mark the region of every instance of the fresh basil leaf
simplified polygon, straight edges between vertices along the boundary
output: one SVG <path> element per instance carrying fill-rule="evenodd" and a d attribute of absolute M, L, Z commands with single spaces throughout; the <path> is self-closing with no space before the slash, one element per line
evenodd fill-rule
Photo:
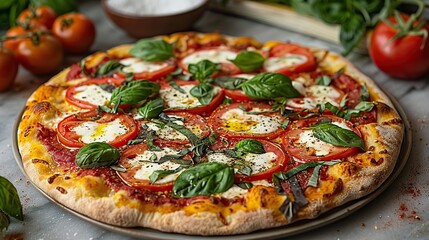
<path fill-rule="evenodd" d="M 345 129 L 333 124 L 329 123 L 325 123 L 321 124 L 315 125 L 311 127 L 313 135 L 317 138 L 325 142 L 332 144 L 336 146 L 349 147 L 358 147 L 365 151 L 365 146 L 363 141 L 361 137 L 360 137 L 354 132 L 350 130 Z"/>
<path fill-rule="evenodd" d="M 197 85 L 196 85 L 190 90 L 190 94 L 198 99 L 202 106 L 203 105 L 207 105 L 212 101 L 215 94 L 214 95 L 214 90 L 210 83 L 201 83 Z"/>
<path fill-rule="evenodd" d="M 370 97 L 370 95 L 368 91 L 367 86 L 366 84 L 363 84 L 360 90 L 360 93 L 361 95 L 359 99 L 361 101 L 369 101 Z"/>
<path fill-rule="evenodd" d="M 202 82 L 209 77 L 214 73 L 217 71 L 217 64 L 214 63 L 208 60 L 202 60 L 195 64 L 189 64 L 188 67 L 188 71 L 192 74 L 194 79 L 196 79 L 201 82 Z"/>
<path fill-rule="evenodd" d="M 242 139 L 244 140 L 240 140 L 235 146 L 235 150 L 238 151 L 245 153 L 251 153 L 260 154 L 265 153 L 265 150 L 262 143 L 257 140 L 253 139 Z"/>
<path fill-rule="evenodd" d="M 92 168 L 105 167 L 110 166 L 116 163 L 120 159 L 120 155 L 119 150 L 107 143 L 101 142 L 94 142 L 86 145 L 80 148 L 76 156 L 76 164 L 81 168 Z"/>
<path fill-rule="evenodd" d="M 332 123 L 332 120 L 329 118 L 322 118 L 318 120 L 314 125 L 322 124 L 327 123 Z"/>
<path fill-rule="evenodd" d="M 235 185 L 237 185 L 237 186 L 243 189 L 249 189 L 253 187 L 253 184 L 250 182 L 241 182 Z"/>
<path fill-rule="evenodd" d="M 238 87 L 242 89 L 246 95 L 254 99 L 273 99 L 282 97 L 287 98 L 292 98 L 300 96 L 300 94 L 292 85 L 290 78 L 282 74 L 276 73 L 261 73 L 239 85 Z"/>
<path fill-rule="evenodd" d="M 282 204 L 279 209 L 280 212 L 283 213 L 283 214 L 288 221 L 288 222 L 292 222 L 292 221 L 294 217 L 298 211 L 298 210 L 295 206 L 293 202 L 291 201 L 289 197 L 286 197 L 285 201 Z"/>
<path fill-rule="evenodd" d="M 103 76 L 111 76 L 116 72 L 123 68 L 125 66 L 119 62 L 112 60 L 109 61 L 101 65 L 97 70 L 96 76 L 98 77 Z"/>
<path fill-rule="evenodd" d="M 184 126 L 182 125 L 177 124 L 173 122 L 172 118 L 168 117 L 166 114 L 162 113 L 159 115 L 159 119 L 152 119 L 152 123 L 153 122 L 157 124 L 164 124 L 170 127 L 187 137 L 191 144 L 195 146 L 199 144 L 201 141 L 201 139 L 197 136 L 190 130 Z"/>
<path fill-rule="evenodd" d="M 290 122 L 289 118 L 288 120 L 287 118 L 282 124 L 282 126 L 281 124 L 282 129 L 286 129 Z"/>
<path fill-rule="evenodd" d="M 125 172 L 127 171 L 126 168 L 123 167 L 118 165 L 113 165 L 111 166 L 110 167 L 110 168 L 118 172 Z"/>
<path fill-rule="evenodd" d="M 233 100 L 230 98 L 225 97 L 223 100 L 222 104 L 227 105 L 233 103 Z"/>
<path fill-rule="evenodd" d="M 152 184 L 159 180 L 163 179 L 164 178 L 169 175 L 176 173 L 184 169 L 184 166 L 180 166 L 175 169 L 171 170 L 155 170 L 149 177 L 150 183 Z"/>
<path fill-rule="evenodd" d="M 163 61 L 168 59 L 174 56 L 173 49 L 172 45 L 165 41 L 161 39 L 154 39 L 148 38 L 140 40 L 130 49 L 129 53 L 133 56 L 149 62 Z"/>
<path fill-rule="evenodd" d="M 233 90 L 237 89 L 239 85 L 248 80 L 243 78 L 238 78 L 227 76 L 220 76 L 222 77 L 215 78 L 214 81 L 215 84 L 223 88 Z"/>
<path fill-rule="evenodd" d="M 317 187 L 318 183 L 319 176 L 320 170 L 322 166 L 323 165 L 319 165 L 315 167 L 313 171 L 312 175 L 308 181 L 307 184 L 307 186 Z"/>
<path fill-rule="evenodd" d="M 172 192 L 172 196 L 176 198 L 185 198 L 204 195 L 205 196 L 225 192 L 234 185 L 234 172 L 233 168 L 225 164 L 222 163 L 210 162 L 207 163 L 202 163 L 195 166 L 182 172 L 175 181 L 174 186 Z"/>
<path fill-rule="evenodd" d="M 316 79 L 316 85 L 327 86 L 329 86 L 332 80 L 331 79 L 329 76 L 323 75 L 325 76 L 321 76 Z"/>
<path fill-rule="evenodd" d="M 0 177 L 0 212 L 2 212 L 10 216 L 22 221 L 23 217 L 22 206 L 16 189 L 10 181 L 5 178 L 1 176 Z"/>
<path fill-rule="evenodd" d="M 158 146 L 153 143 L 154 139 L 154 137 L 153 137 L 155 133 L 155 131 L 153 130 L 151 130 L 146 133 L 146 143 L 149 149 L 149 150 L 154 151 L 161 151 L 162 149 Z"/>
<path fill-rule="evenodd" d="M 183 94 L 186 94 L 186 91 L 179 86 L 177 84 L 170 75 L 167 75 L 167 80 L 170 86 L 174 89 L 178 91 Z"/>
<path fill-rule="evenodd" d="M 238 170 L 236 171 L 241 174 L 246 176 L 250 176 L 252 173 L 252 168 L 247 164 L 243 161 L 236 161 L 233 167 Z"/>
<path fill-rule="evenodd" d="M 290 2 L 291 7 L 296 11 L 301 14 L 310 16 L 314 15 L 313 12 L 311 2 L 307 2 L 306 0 L 289 0 Z"/>
<path fill-rule="evenodd" d="M 332 113 L 339 117 L 344 118 L 346 114 L 344 111 L 340 110 L 340 109 L 329 102 L 326 102 L 323 106 L 325 107 L 323 108 L 321 108 L 322 113 L 323 112 L 325 108 L 329 109 Z"/>
<path fill-rule="evenodd" d="M 156 98 L 148 102 L 136 111 L 142 116 L 146 119 L 150 119 L 158 117 L 160 113 L 162 113 L 164 106 L 163 100 L 160 98 Z"/>
<path fill-rule="evenodd" d="M 362 101 L 360 102 L 356 105 L 354 109 L 361 112 L 368 112 L 372 110 L 374 108 L 375 104 L 372 102 Z"/>
<path fill-rule="evenodd" d="M 135 81 L 131 82 L 126 85 L 116 88 L 113 92 L 110 99 L 110 103 L 117 104 L 135 104 L 143 100 L 144 100 L 150 96 L 158 93 L 161 87 L 157 84 L 146 80 L 142 80 L 140 81 Z"/>
<path fill-rule="evenodd" d="M 127 143 L 127 145 L 134 145 L 144 142 L 144 139 L 132 139 L 134 140 L 129 140 Z"/>
<path fill-rule="evenodd" d="M 325 22 L 331 24 L 339 24 L 346 20 L 348 11 L 346 1 L 340 0 L 331 0 L 327 1 L 315 1 L 312 7 L 315 15 L 321 19 Z"/>
<path fill-rule="evenodd" d="M 257 52 L 253 51 L 242 51 L 237 55 L 235 59 L 231 60 L 229 60 L 233 63 L 244 72 L 252 72 L 257 70 L 261 68 L 265 60 L 265 59 L 262 55 Z"/>
<path fill-rule="evenodd" d="M 348 94 L 345 94 L 341 100 L 339 105 L 342 109 L 343 108 L 345 107 L 347 102 Z"/>
<path fill-rule="evenodd" d="M 0 212 L 0 232 L 4 231 L 2 230 L 7 230 L 8 227 L 10 223 L 10 219 L 8 215 L 7 215 L 1 211 Z"/>
<path fill-rule="evenodd" d="M 340 35 L 340 42 L 344 49 L 343 55 L 346 56 L 352 51 L 354 47 L 356 47 L 361 40 L 364 36 L 366 31 L 365 23 L 362 16 L 359 14 L 350 14 L 345 20 L 341 22 Z"/>

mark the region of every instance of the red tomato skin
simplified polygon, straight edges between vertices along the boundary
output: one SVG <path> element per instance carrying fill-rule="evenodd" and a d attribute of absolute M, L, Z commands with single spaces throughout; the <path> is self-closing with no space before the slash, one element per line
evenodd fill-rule
<path fill-rule="evenodd" d="M 64 57 L 63 50 L 61 45 L 53 36 L 47 35 L 40 36 L 40 41 L 38 45 L 34 45 L 31 39 L 24 39 L 19 45 L 17 51 L 17 56 L 18 60 L 26 69 L 35 74 L 46 74 L 51 73 L 58 69 L 61 65 Z"/>
<path fill-rule="evenodd" d="M 61 16 L 56 19 L 52 27 L 52 31 L 56 38 L 60 41 L 66 52 L 71 53 L 83 53 L 89 50 L 93 43 L 95 39 L 96 33 L 95 27 L 93 23 L 90 19 L 83 15 L 78 13 L 69 13 Z M 64 22 L 69 20 L 72 22 L 68 24 L 64 24 Z"/>
<path fill-rule="evenodd" d="M 31 10 L 29 9 L 24 10 L 18 17 L 18 21 L 23 24 L 29 23 L 30 27 L 37 26 L 43 26 L 47 28 L 48 29 L 52 28 L 52 26 L 56 18 L 57 17 L 55 12 L 51 7 L 47 6 L 39 6 L 35 11 L 36 16 L 28 21 L 28 18 L 30 18 L 32 14 Z"/>
<path fill-rule="evenodd" d="M 1 74 L 0 81 L 0 92 L 3 92 L 7 90 L 11 87 L 12 87 L 16 77 L 18 70 L 19 64 L 13 52 L 10 50 L 6 48 L 0 48 L 0 76 Z"/>
<path fill-rule="evenodd" d="M 165 67 L 156 71 L 148 72 L 146 72 L 134 73 L 134 79 L 139 80 L 148 80 L 155 81 L 163 77 L 172 72 L 176 69 L 176 64 L 173 60 L 168 60 L 166 61 L 168 65 Z M 126 74 L 122 72 L 118 72 L 113 75 L 120 78 L 125 78 Z"/>
<path fill-rule="evenodd" d="M 420 49 L 423 43 L 423 37 L 410 35 L 396 39 L 390 42 L 392 38 L 397 32 L 397 30 L 381 21 L 374 30 L 371 36 L 369 46 L 369 52 L 372 59 L 379 69 L 390 76 L 401 79 L 417 79 L 429 74 L 429 38 L 427 38 L 423 49 Z M 392 17 L 387 20 L 396 24 L 396 18 Z M 425 23 L 424 28 L 429 34 L 429 25 Z M 406 21 L 410 16 L 402 14 L 403 18 Z"/>
<path fill-rule="evenodd" d="M 229 89 L 224 89 L 225 93 L 226 96 L 234 100 L 235 101 L 250 101 L 253 99 L 249 97 L 248 97 L 242 90 L 236 89 L 233 90 Z"/>

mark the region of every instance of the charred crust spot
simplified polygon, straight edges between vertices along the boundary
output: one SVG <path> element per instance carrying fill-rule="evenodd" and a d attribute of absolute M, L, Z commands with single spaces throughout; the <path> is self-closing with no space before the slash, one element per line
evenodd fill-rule
<path fill-rule="evenodd" d="M 212 196 L 209 198 L 210 202 L 212 202 L 214 204 L 218 204 L 219 202 L 217 198 Z"/>
<path fill-rule="evenodd" d="M 390 119 L 392 120 L 382 122 L 381 124 L 384 125 L 399 125 L 403 123 L 401 119 L 396 118 L 394 119 Z"/>
<path fill-rule="evenodd" d="M 31 112 L 38 114 L 46 113 L 50 110 L 51 106 L 52 105 L 48 102 L 40 102 L 36 104 L 31 108 Z"/>
<path fill-rule="evenodd" d="M 30 134 L 30 133 L 34 127 L 35 126 L 28 126 L 24 129 L 23 134 L 24 137 L 28 137 Z"/>
<path fill-rule="evenodd" d="M 377 161 L 375 158 L 371 158 L 371 160 L 370 161 L 372 165 L 380 165 L 382 162 L 383 164 L 384 158 L 379 158 Z"/>
<path fill-rule="evenodd" d="M 49 166 L 49 164 L 46 160 L 40 159 L 33 159 L 31 160 L 33 164 L 40 163 L 40 164 L 44 164 Z"/>
<path fill-rule="evenodd" d="M 324 194 L 323 197 L 325 198 L 329 198 L 338 194 L 342 191 L 343 187 L 343 182 L 341 178 L 340 178 L 335 182 L 332 192 Z"/>
<path fill-rule="evenodd" d="M 52 184 L 59 175 L 60 174 L 55 174 L 53 175 L 46 180 L 49 182 L 47 183 Z"/>
<path fill-rule="evenodd" d="M 67 191 L 63 188 L 59 186 L 57 186 L 56 189 L 57 190 L 61 193 L 63 194 L 67 194 Z"/>
<path fill-rule="evenodd" d="M 385 149 L 381 151 L 380 150 L 379 154 L 387 154 L 388 153 L 387 149 Z"/>
<path fill-rule="evenodd" d="M 265 188 L 261 188 L 259 192 L 261 200 L 260 202 L 260 206 L 263 208 L 264 208 L 269 204 L 267 204 L 268 202 L 266 198 L 268 196 L 268 192 Z"/>
<path fill-rule="evenodd" d="M 225 225 L 228 225 L 228 223 L 226 219 L 225 218 L 222 213 L 219 213 L 218 218 L 219 216 L 219 220 Z"/>
<path fill-rule="evenodd" d="M 368 149 L 368 151 L 374 151 L 375 150 L 375 146 L 370 146 Z"/>
<path fill-rule="evenodd" d="M 65 176 L 64 178 L 65 180 L 69 180 L 71 178 L 69 176 Z"/>

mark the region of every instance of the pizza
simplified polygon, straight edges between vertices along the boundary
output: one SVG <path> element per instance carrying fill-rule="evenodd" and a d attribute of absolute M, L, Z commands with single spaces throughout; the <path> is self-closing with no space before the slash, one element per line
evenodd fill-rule
<path fill-rule="evenodd" d="M 18 145 L 25 171 L 31 180 L 47 194 L 65 206 L 100 222 L 126 227 L 146 227 L 168 232 L 199 235 L 221 235 L 238 234 L 287 225 L 303 219 L 312 219 L 329 210 L 369 194 L 378 188 L 392 172 L 398 157 L 404 129 L 401 119 L 388 97 L 367 77 L 360 72 L 349 62 L 335 53 L 288 42 L 272 41 L 261 43 L 250 37 L 230 37 L 215 33 L 186 32 L 140 40 L 134 44 L 118 46 L 104 52 L 97 52 L 64 70 L 37 89 L 28 100 L 18 130 Z"/>

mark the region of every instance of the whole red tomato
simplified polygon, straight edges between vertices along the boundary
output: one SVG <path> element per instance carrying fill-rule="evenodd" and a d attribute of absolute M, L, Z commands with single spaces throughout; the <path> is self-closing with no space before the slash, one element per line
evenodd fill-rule
<path fill-rule="evenodd" d="M 423 35 L 407 34 L 399 37 L 393 40 L 392 39 L 398 32 L 397 28 L 388 25 L 384 22 L 380 22 L 374 30 L 370 39 L 369 50 L 370 55 L 373 61 L 380 70 L 393 77 L 403 79 L 414 79 L 422 77 L 429 74 L 429 38 L 425 38 Z M 387 20 L 394 24 L 398 25 L 396 17 L 392 17 Z M 426 23 L 420 30 L 429 32 L 429 25 Z M 410 17 L 409 15 L 401 14 L 400 17 L 406 22 Z M 419 21 L 415 21 L 411 27 L 419 25 Z M 414 33 L 419 30 L 414 29 Z"/>
<path fill-rule="evenodd" d="M 20 35 L 24 35 L 32 31 L 45 31 L 47 30 L 45 26 L 39 25 L 41 26 L 35 26 L 31 29 L 27 29 L 23 27 L 18 25 L 9 29 L 6 33 L 7 38 L 8 37 L 15 37 Z M 20 37 L 22 38 L 10 39 L 5 41 L 4 44 L 5 47 L 11 50 L 16 54 L 17 54 L 17 49 L 19 45 L 25 38 L 26 37 Z"/>
<path fill-rule="evenodd" d="M 47 74 L 52 72 L 58 69 L 61 65 L 64 57 L 63 50 L 61 45 L 56 39 L 56 38 L 50 35 L 39 35 L 36 40 L 34 37 L 25 39 L 19 44 L 17 51 L 17 57 L 19 62 L 27 69 L 31 72 L 35 74 Z"/>
<path fill-rule="evenodd" d="M 21 13 L 18 18 L 18 22 L 21 24 L 26 25 L 31 27 L 36 26 L 43 26 L 49 29 L 51 28 L 56 18 L 56 14 L 54 10 L 48 6 L 41 6 L 35 9 L 27 9 L 22 12 Z"/>
<path fill-rule="evenodd" d="M 10 50 L 6 48 L 1 47 L 0 50 L 0 92 L 2 92 L 8 90 L 13 84 L 15 80 L 18 71 L 18 67 L 19 65 L 17 60 L 13 52 Z"/>
<path fill-rule="evenodd" d="M 83 53 L 89 50 L 95 39 L 95 34 L 96 34 L 94 25 L 90 19 L 83 15 L 78 13 L 69 13 L 58 17 L 55 21 L 53 25 L 52 31 L 56 38 L 60 41 L 64 48 L 66 52 L 73 53 Z"/>

